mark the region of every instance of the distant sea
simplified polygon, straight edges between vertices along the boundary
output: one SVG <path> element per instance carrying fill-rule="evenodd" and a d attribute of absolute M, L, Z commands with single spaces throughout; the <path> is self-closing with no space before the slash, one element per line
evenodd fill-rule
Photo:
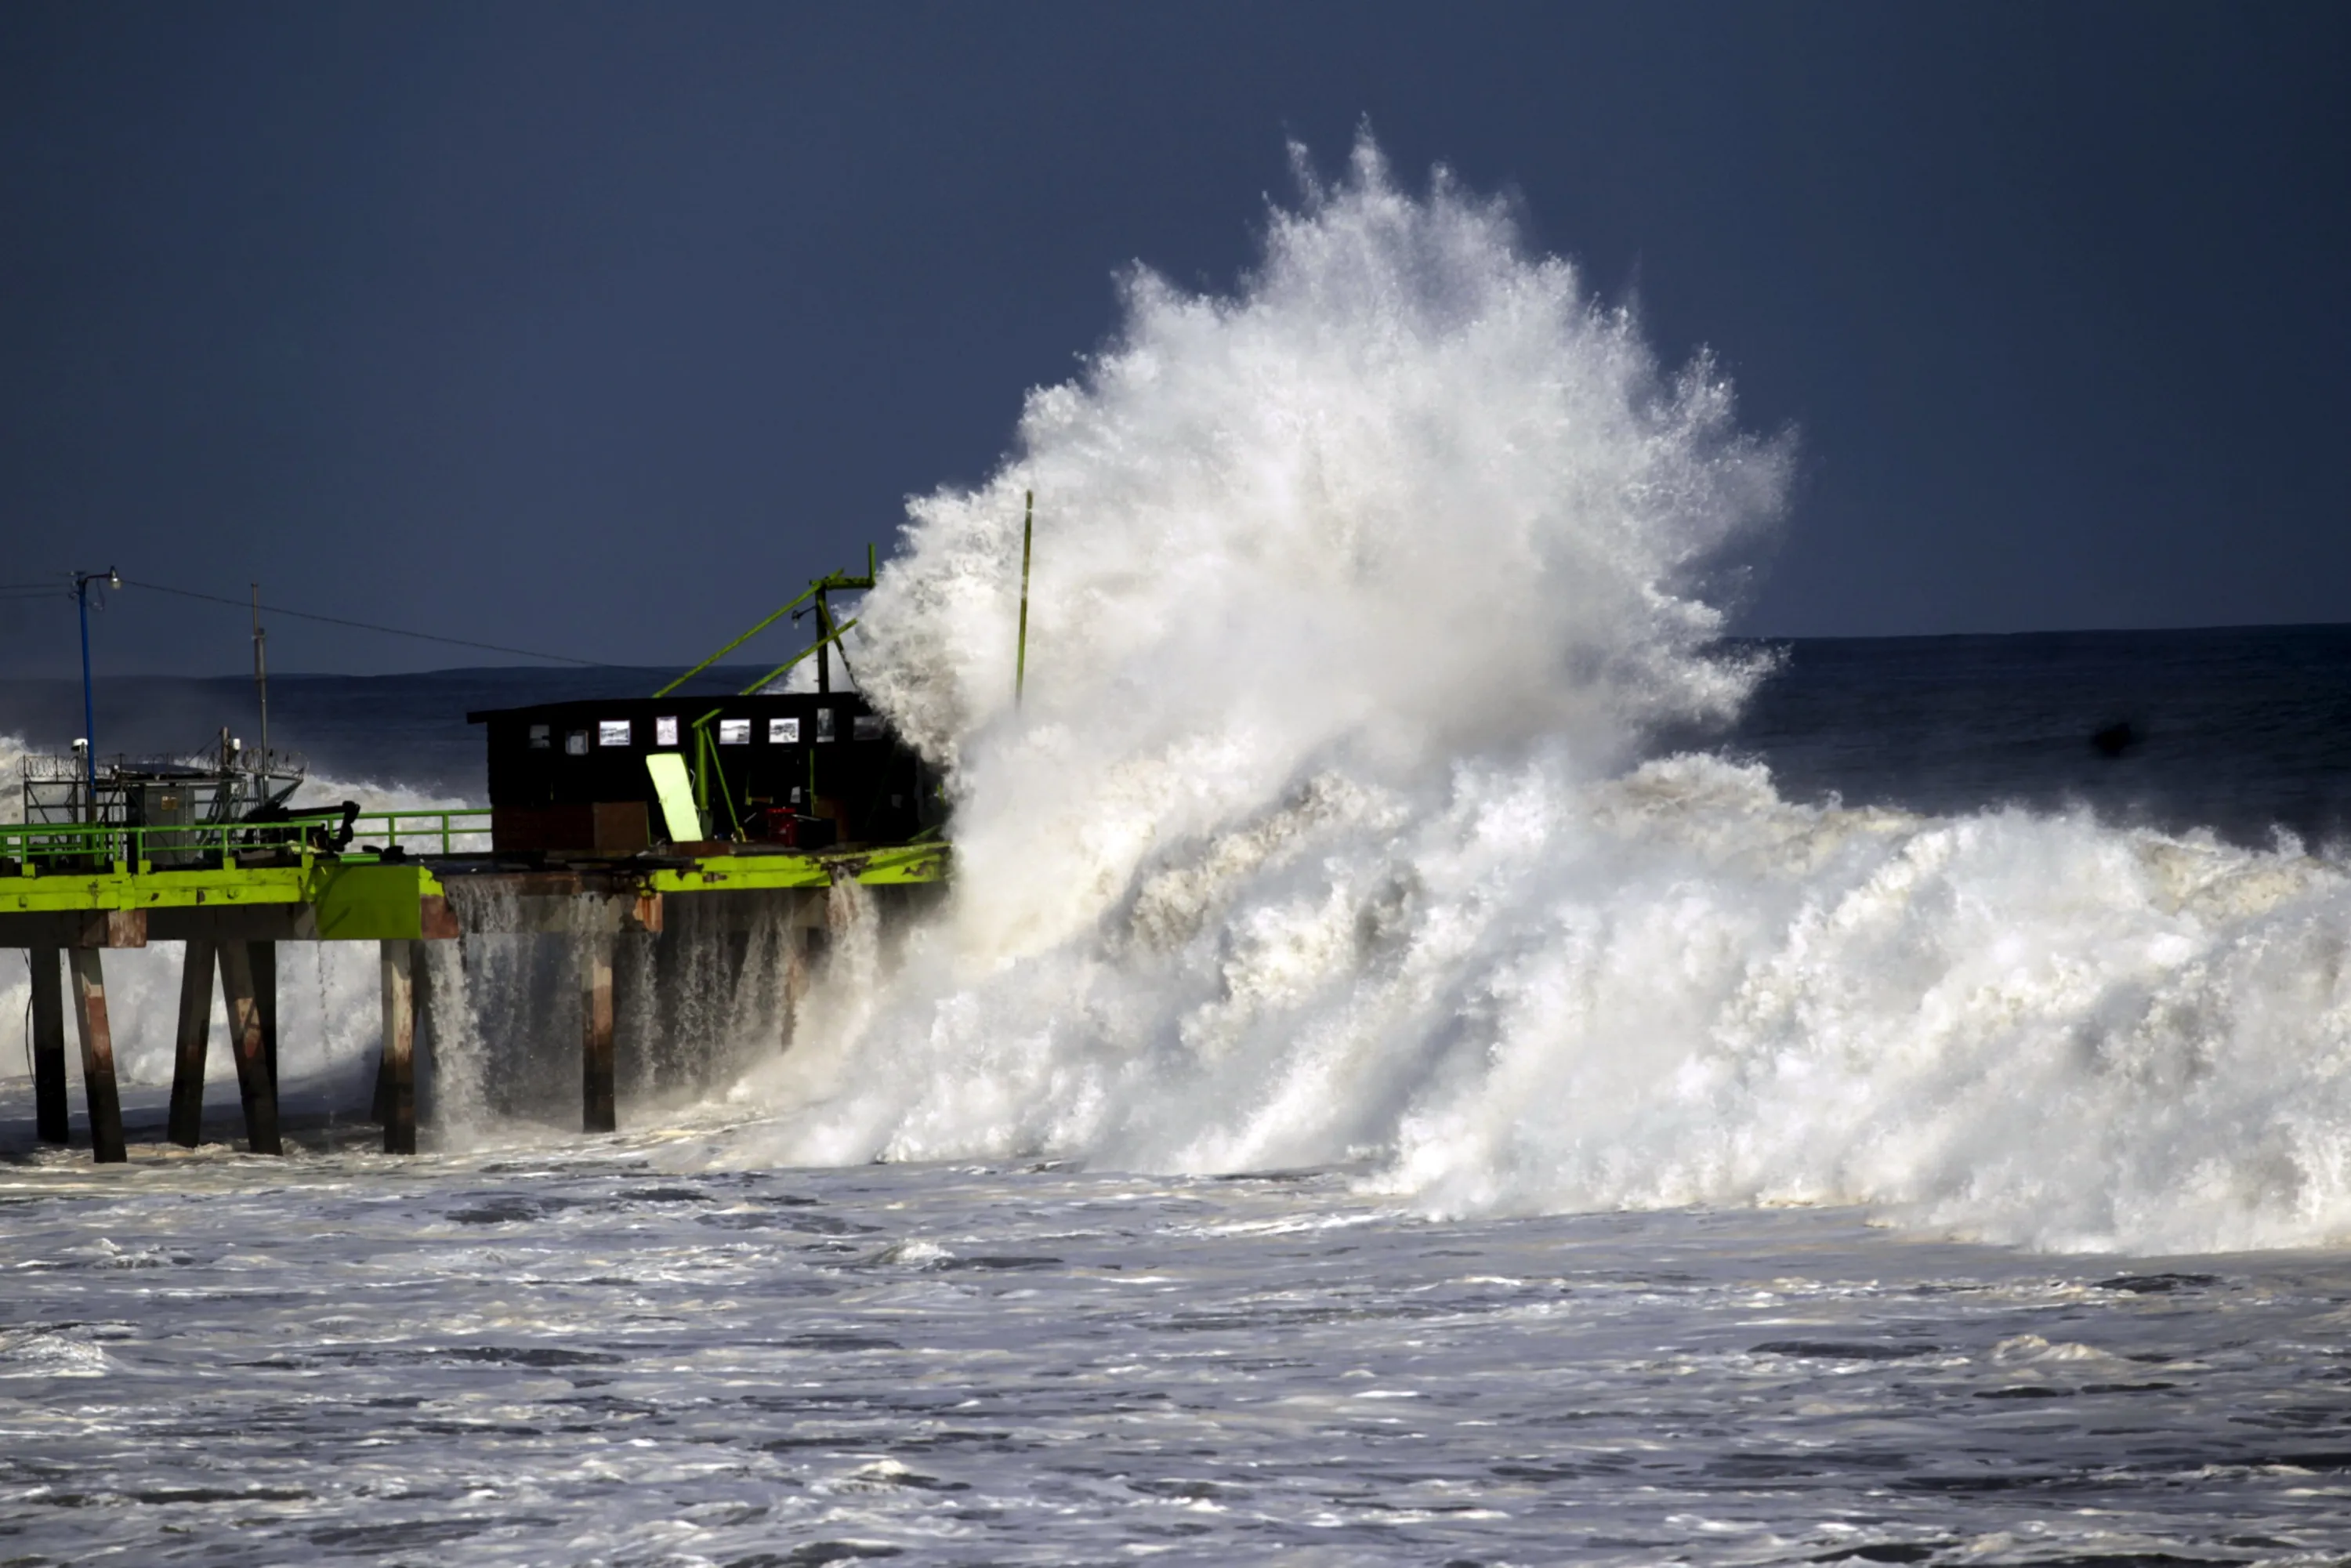
<path fill-rule="evenodd" d="M 2185 831 L 2203 827 L 2233 842 L 2261 847 L 2280 829 L 2315 847 L 2351 831 L 2351 625 L 1769 641 L 1782 663 L 1729 730 L 1676 739 L 1768 762 L 1783 796 L 1945 814 L 2007 804 L 2043 811 L 2085 806 L 2111 822 Z M 320 778 L 479 800 L 484 792 L 483 731 L 465 722 L 467 711 L 654 691 L 677 673 L 662 669 L 511 667 L 379 676 L 277 675 L 269 685 L 273 743 L 303 751 Z M 255 740 L 259 712 L 249 678 L 109 677 L 97 683 L 101 752 L 168 755 L 208 748 L 221 727 Z M 0 680 L 0 735 L 55 750 L 81 732 L 81 694 L 78 682 Z M 708 671 L 688 692 L 729 692 L 761 673 L 750 666 Z"/>

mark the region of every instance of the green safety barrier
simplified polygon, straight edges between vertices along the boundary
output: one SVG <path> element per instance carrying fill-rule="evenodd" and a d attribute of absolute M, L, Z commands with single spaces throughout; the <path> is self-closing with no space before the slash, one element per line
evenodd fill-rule
<path fill-rule="evenodd" d="M 346 821 L 343 812 L 305 814 L 277 822 L 129 828 L 104 824 L 0 824 L 0 915 L 83 911 L 281 904 L 312 905 L 321 939 L 419 935 L 418 898 L 441 894 L 448 868 L 415 858 L 488 853 L 491 813 L 487 808 L 359 812 L 349 842 L 332 849 Z M 801 852 L 704 855 L 644 868 L 638 885 L 653 894 L 811 889 L 851 881 L 872 886 L 933 883 L 946 880 L 950 851 L 943 841 L 920 841 L 904 845 Z"/>
<path fill-rule="evenodd" d="M 110 871 L 119 873 L 205 868 L 233 869 L 246 859 L 291 853 L 304 860 L 329 851 L 345 862 L 370 863 L 392 855 L 487 853 L 491 847 L 491 811 L 486 808 L 360 812 L 352 820 L 350 840 L 337 848 L 346 821 L 343 811 L 304 813 L 277 821 L 129 826 L 103 823 L 0 823 L 0 872 L 26 875 Z"/>

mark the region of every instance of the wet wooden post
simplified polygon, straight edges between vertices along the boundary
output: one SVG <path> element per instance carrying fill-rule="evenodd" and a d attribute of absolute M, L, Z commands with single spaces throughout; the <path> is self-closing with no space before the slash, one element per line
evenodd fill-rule
<path fill-rule="evenodd" d="M 439 1042 L 434 1031 L 434 991 L 430 941 L 421 939 L 411 944 L 411 970 L 415 1025 L 414 1042 L 412 1049 L 412 1104 L 420 1122 L 431 1120 L 424 1114 L 427 1107 L 421 1093 L 415 1092 L 415 1085 L 428 1086 Z"/>
<path fill-rule="evenodd" d="M 583 1028 L 583 1130 L 589 1134 L 616 1132 L 613 980 L 614 935 L 606 929 L 587 931 L 580 939 L 580 973 Z"/>
<path fill-rule="evenodd" d="M 388 1054 L 380 1051 L 377 1073 L 374 1077 L 368 1119 L 380 1126 L 387 1125 L 392 1116 L 392 1069 Z"/>
<path fill-rule="evenodd" d="M 67 949 L 73 980 L 88 1110 L 95 1163 L 124 1163 L 127 1155 L 117 1086 L 100 951 L 93 946 Z"/>
<path fill-rule="evenodd" d="M 35 947 L 27 950 L 31 972 L 33 1046 L 37 1135 L 41 1142 L 63 1146 L 69 1142 L 69 1113 L 60 977 L 61 950 L 55 947 Z"/>
<path fill-rule="evenodd" d="M 269 940 L 248 943 L 254 988 L 261 1030 L 262 1055 L 274 1098 L 278 1080 L 278 1022 L 277 946 Z"/>
<path fill-rule="evenodd" d="M 415 942 L 404 939 L 385 939 L 380 943 L 380 960 L 382 1043 L 379 1074 L 379 1091 L 386 1155 L 415 1154 L 413 1067 L 415 1017 L 413 970 Z"/>
<path fill-rule="evenodd" d="M 200 1144 L 204 1086 L 213 1001 L 216 944 L 211 940 L 191 938 L 185 945 L 179 1009 L 174 1072 L 168 1126 L 171 1142 L 193 1149 Z"/>
<path fill-rule="evenodd" d="M 411 1015 L 413 1021 L 410 1053 L 410 1100 L 412 1119 L 422 1119 L 421 1097 L 416 1091 L 419 1058 L 429 1063 L 432 1040 L 430 1030 L 433 990 L 428 943 L 423 940 L 410 941 L 408 970 L 412 990 Z M 390 1056 L 381 1054 L 369 1118 L 379 1125 L 387 1125 L 392 1118 L 394 1086 Z"/>
<path fill-rule="evenodd" d="M 281 1155 L 275 1079 L 268 1070 L 252 954 L 261 945 L 225 940 L 218 945 L 217 954 L 232 1049 L 236 1064 L 249 1149 L 254 1154 Z"/>

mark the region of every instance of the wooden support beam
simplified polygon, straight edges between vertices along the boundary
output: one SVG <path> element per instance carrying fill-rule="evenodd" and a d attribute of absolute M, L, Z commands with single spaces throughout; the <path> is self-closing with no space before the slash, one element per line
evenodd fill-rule
<path fill-rule="evenodd" d="M 54 946 L 36 946 L 27 950 L 31 974 L 33 1047 L 37 1134 L 42 1142 L 63 1146 L 69 1142 L 69 1113 L 60 974 L 61 949 Z"/>
<path fill-rule="evenodd" d="M 235 1061 L 250 1153 L 276 1155 L 283 1153 L 277 1124 L 276 1085 L 265 1054 L 262 1018 L 256 995 L 252 954 L 256 945 L 231 941 L 219 944 L 217 954 L 231 1044 Z"/>
<path fill-rule="evenodd" d="M 274 1101 L 278 1082 L 277 978 L 277 946 L 274 941 L 257 940 L 249 944 L 254 989 L 260 1022 L 263 1055 Z"/>
<path fill-rule="evenodd" d="M 418 1114 L 417 1075 L 416 1061 L 421 1053 L 429 1061 L 432 994 L 431 966 L 426 940 L 415 940 L 406 943 L 411 1000 L 408 1013 L 411 1019 L 409 1087 L 412 1124 Z M 393 1119 L 395 1089 L 392 1060 L 388 1051 L 380 1055 L 369 1120 L 388 1128 Z"/>
<path fill-rule="evenodd" d="M 434 1053 L 440 1043 L 434 1029 L 434 988 L 430 945 L 432 937 L 412 944 L 411 964 L 415 1024 L 415 1040 L 412 1056 L 419 1064 L 412 1069 L 412 1076 L 421 1087 L 430 1087 L 429 1075 L 436 1061 Z M 429 1120 L 423 1113 L 428 1108 L 437 1116 L 437 1107 L 427 1106 L 421 1094 L 414 1095 L 413 1103 L 419 1105 L 419 1120 Z"/>
<path fill-rule="evenodd" d="M 393 1118 L 394 1092 L 392 1061 L 390 1048 L 392 1038 L 390 1011 L 383 1013 L 385 1028 L 381 1037 L 384 1047 L 380 1052 L 368 1118 L 380 1126 L 388 1126 Z M 390 939 L 386 939 L 380 946 L 380 963 L 390 961 Z M 413 981 L 420 962 L 412 958 L 409 970 Z M 411 1023 L 411 1056 L 413 1056 L 413 1027 Z M 387 1009 L 392 999 L 387 996 L 382 998 Z M 413 1075 L 412 1071 L 412 1105 Z"/>
<path fill-rule="evenodd" d="M 382 1045 L 379 1075 L 379 1097 L 381 1102 L 385 1153 L 394 1155 L 415 1154 L 413 1063 L 415 1002 L 413 980 L 414 942 L 402 939 L 381 940 L 380 956 Z"/>
<path fill-rule="evenodd" d="M 380 1051 L 377 1072 L 374 1077 L 368 1119 L 379 1126 L 388 1125 L 392 1114 L 392 1066 L 388 1051 Z"/>
<path fill-rule="evenodd" d="M 613 980 L 613 936 L 598 930 L 580 937 L 580 960 L 583 1027 L 583 1130 L 590 1134 L 616 1131 Z"/>
<path fill-rule="evenodd" d="M 200 1144 L 204 1085 L 213 1004 L 216 944 L 209 940 L 193 939 L 186 942 L 180 998 L 174 1072 L 167 1135 L 172 1143 L 193 1149 Z"/>
<path fill-rule="evenodd" d="M 122 1163 L 127 1155 L 116 1080 L 100 948 L 70 948 L 67 955 L 73 979 L 87 1103 L 95 1163 Z"/>

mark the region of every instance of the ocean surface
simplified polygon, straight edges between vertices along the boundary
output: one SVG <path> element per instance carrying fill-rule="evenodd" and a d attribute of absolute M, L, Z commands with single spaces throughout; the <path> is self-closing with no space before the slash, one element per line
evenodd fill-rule
<path fill-rule="evenodd" d="M 162 1145 L 170 956 L 109 954 L 133 1019 L 132 1165 L 109 1172 L 34 1145 L 16 1028 L 0 1035 L 0 1561 L 750 1563 L 1995 1563 L 2334 1562 L 2351 1552 L 2351 1251 L 2337 1244 L 2164 1259 L 1970 1244 L 1895 1211 L 1834 1205 L 1445 1218 L 1366 1190 L 1359 1169 L 1156 1177 L 1055 1161 L 770 1168 L 758 1155 L 755 1106 L 638 1103 L 616 1138 L 566 1134 L 561 1103 L 482 1124 L 413 1162 L 375 1155 L 357 1119 L 371 1045 L 364 974 L 348 996 L 289 955 L 286 985 L 299 1151 L 280 1164 L 235 1154 L 233 1085 L 214 1085 L 214 1144 L 191 1155 Z M 1913 811 L 2077 810 L 2263 846 L 2282 829 L 2335 856 L 2351 775 L 2351 627 L 1794 643 L 1721 747 L 1766 760 L 1785 789 Z M 274 720 L 324 778 L 408 798 L 479 799 L 479 737 L 464 710 L 646 685 L 643 674 L 507 671 L 367 679 L 279 678 Z M 101 721 L 132 750 L 189 749 L 250 707 L 242 682 L 105 684 Z M 53 741 L 72 720 L 54 688 L 0 685 L 0 732 Z M 2090 736 L 2122 721 L 2142 737 L 2109 757 Z M 9 1022 L 22 1019 L 22 974 L 0 971 Z"/>

